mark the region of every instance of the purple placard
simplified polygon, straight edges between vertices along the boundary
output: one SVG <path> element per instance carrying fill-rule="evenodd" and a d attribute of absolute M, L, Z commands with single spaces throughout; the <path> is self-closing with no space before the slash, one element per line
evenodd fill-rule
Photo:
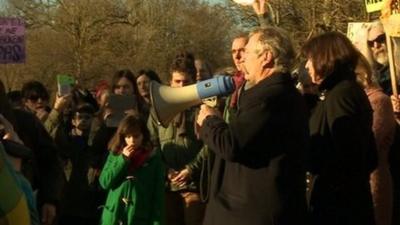
<path fill-rule="evenodd" d="M 0 64 L 17 63 L 25 63 L 26 54 L 25 53 L 25 24 L 23 19 L 19 18 L 4 17 L 0 17 Z"/>

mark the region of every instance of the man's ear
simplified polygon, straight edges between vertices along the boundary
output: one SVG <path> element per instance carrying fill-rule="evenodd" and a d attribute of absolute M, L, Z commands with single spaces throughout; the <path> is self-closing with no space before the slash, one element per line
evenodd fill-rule
<path fill-rule="evenodd" d="M 271 51 L 265 51 L 262 55 L 261 57 L 263 57 L 263 66 L 265 67 L 269 67 L 273 66 L 274 61 L 273 59 L 273 55 Z"/>

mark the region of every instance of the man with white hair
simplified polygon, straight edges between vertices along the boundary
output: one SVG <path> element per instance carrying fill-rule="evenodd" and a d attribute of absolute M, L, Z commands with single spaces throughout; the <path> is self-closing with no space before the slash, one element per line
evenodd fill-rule
<path fill-rule="evenodd" d="M 371 23 L 371 26 L 368 30 L 367 42 L 374 65 L 373 65 L 378 74 L 377 75 L 378 81 L 384 92 L 388 95 L 392 95 L 392 89 L 390 77 L 389 64 L 387 48 L 386 43 L 386 37 L 384 29 L 382 24 L 378 21 Z"/>
<path fill-rule="evenodd" d="M 306 106 L 303 98 L 294 85 L 290 72 L 294 58 L 294 50 L 287 34 L 275 27 L 269 27 L 252 32 L 246 45 L 242 61 L 245 79 L 247 84 L 242 86 L 239 95 L 235 112 L 228 125 L 215 109 L 202 105 L 197 121 L 200 127 L 200 137 L 210 148 L 215 154 L 215 159 L 212 176 L 210 197 L 203 225 L 219 225 L 223 224 L 236 225 L 248 224 L 253 225 L 305 225 L 306 212 L 305 189 L 305 173 L 304 156 L 309 136 L 308 131 Z"/>
<path fill-rule="evenodd" d="M 386 37 L 384 29 L 382 23 L 376 20 L 371 26 L 368 31 L 368 37 L 367 43 L 370 50 L 370 55 L 374 62 L 374 69 L 376 69 L 378 77 L 378 81 L 384 92 L 391 97 L 394 112 L 398 124 L 400 124 L 400 95 L 398 96 L 393 95 L 392 90 L 391 80 L 389 66 L 389 61 L 387 48 L 386 43 Z M 398 178 L 399 164 L 400 157 L 398 149 L 399 141 L 398 139 L 399 135 L 399 131 L 398 126 L 396 130 L 395 140 L 393 144 L 389 153 L 390 169 L 393 179 L 393 191 L 394 189 L 393 197 L 392 220 L 392 224 L 400 224 L 400 217 L 398 213 L 400 206 L 400 202 L 398 196 L 400 195 L 399 188 L 400 183 Z"/>

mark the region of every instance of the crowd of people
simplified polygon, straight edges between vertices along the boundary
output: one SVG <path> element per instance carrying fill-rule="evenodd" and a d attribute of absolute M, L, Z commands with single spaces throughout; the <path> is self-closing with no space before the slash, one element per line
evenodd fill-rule
<path fill-rule="evenodd" d="M 384 29 L 378 21 L 368 29 L 367 52 L 358 50 L 343 33 L 332 31 L 318 34 L 308 40 L 300 49 L 304 60 L 295 70 L 296 54 L 288 33 L 273 24 L 263 0 L 258 0 L 253 6 L 261 25 L 249 34 L 239 34 L 232 40 L 231 51 L 234 67 L 227 67 L 214 73 L 206 59 L 199 58 L 187 51 L 179 52 L 173 60 L 165 85 L 178 88 L 211 78 L 216 74 L 233 77 L 235 91 L 227 97 L 220 97 L 216 108 L 205 104 L 189 108 L 179 113 L 165 127 L 152 114 L 152 103 L 149 82 L 162 82 L 157 73 L 149 68 L 136 73 L 127 69 L 118 70 L 109 81 L 103 80 L 91 91 L 77 83 L 69 94 L 61 96 L 55 94 L 53 108 L 50 103 L 51 94 L 40 81 L 29 81 L 19 90 L 8 92 L 0 81 L 0 121 L 1 127 L 0 158 L 0 208 L 4 214 L 0 219 L 8 224 L 79 225 L 222 225 L 395 225 L 400 224 L 399 164 L 400 142 L 399 118 L 400 108 L 399 96 L 393 96 Z M 116 112 L 110 106 L 110 97 L 115 96 L 131 96 L 135 104 L 123 111 L 124 117 L 114 126 L 108 121 Z"/>

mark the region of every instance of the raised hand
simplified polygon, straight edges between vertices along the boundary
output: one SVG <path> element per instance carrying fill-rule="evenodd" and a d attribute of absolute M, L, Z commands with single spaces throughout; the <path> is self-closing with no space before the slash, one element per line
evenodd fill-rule
<path fill-rule="evenodd" d="M 124 147 L 122 153 L 126 158 L 131 158 L 135 152 L 134 146 L 132 145 L 128 145 Z"/>
<path fill-rule="evenodd" d="M 397 96 L 397 97 L 393 95 L 390 96 L 393 108 L 393 111 L 396 113 L 400 113 L 400 102 L 399 98 L 400 96 Z"/>
<path fill-rule="evenodd" d="M 54 105 L 54 109 L 61 113 L 67 108 L 72 99 L 71 94 L 67 94 L 69 95 L 60 96 L 56 95 L 56 99 Z"/>
<path fill-rule="evenodd" d="M 201 127 L 203 123 L 203 122 L 207 116 L 215 115 L 220 117 L 221 115 L 219 114 L 221 114 L 216 108 L 212 108 L 204 104 L 202 105 L 201 105 L 199 113 L 197 119 L 197 124 Z"/>
<path fill-rule="evenodd" d="M 256 0 L 252 5 L 255 13 L 258 15 L 264 15 L 267 11 L 265 6 L 266 6 L 267 1 L 265 0 Z"/>

